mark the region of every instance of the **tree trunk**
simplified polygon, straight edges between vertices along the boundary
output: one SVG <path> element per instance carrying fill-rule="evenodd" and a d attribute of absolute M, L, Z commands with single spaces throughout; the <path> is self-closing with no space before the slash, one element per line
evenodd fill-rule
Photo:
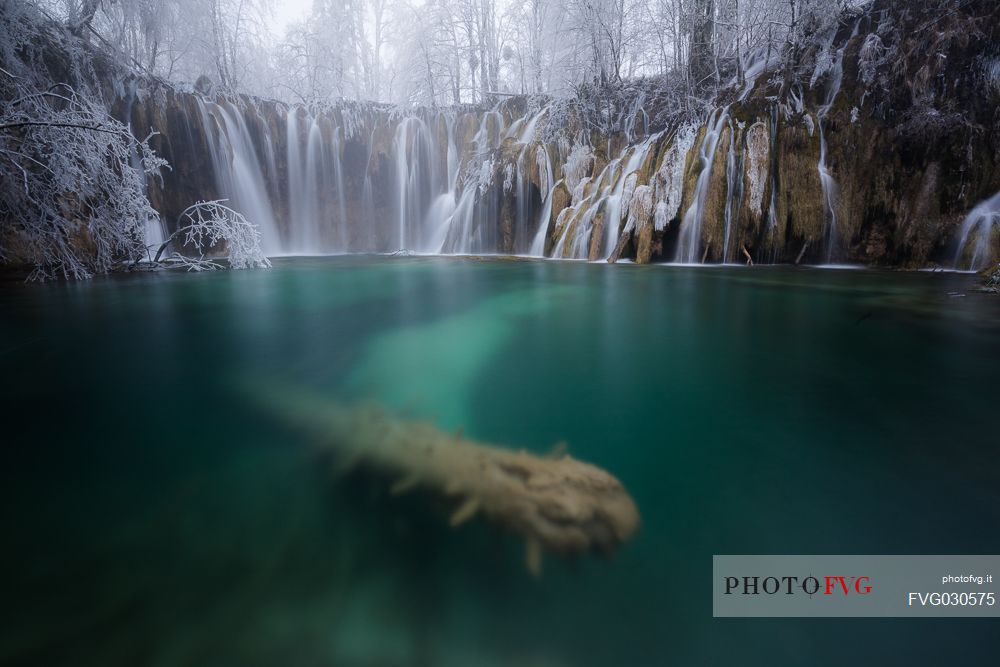
<path fill-rule="evenodd" d="M 101 0 L 83 0 L 78 14 L 70 27 L 71 32 L 89 42 L 89 35 L 92 23 L 100 4 Z"/>
<path fill-rule="evenodd" d="M 714 24 L 715 0 L 694 0 L 689 42 L 689 70 L 693 91 L 698 92 L 704 90 L 715 73 L 714 50 Z"/>

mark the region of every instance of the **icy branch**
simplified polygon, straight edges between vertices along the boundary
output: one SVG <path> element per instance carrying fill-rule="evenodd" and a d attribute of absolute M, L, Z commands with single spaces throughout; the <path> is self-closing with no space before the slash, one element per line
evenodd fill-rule
<path fill-rule="evenodd" d="M 183 211 L 179 218 L 177 229 L 158 249 L 153 261 L 169 267 L 179 267 L 197 271 L 221 268 L 219 264 L 205 256 L 213 250 L 219 252 L 225 249 L 230 267 L 234 269 L 259 268 L 268 268 L 271 264 L 262 251 L 260 231 L 240 213 L 224 205 L 223 200 L 196 203 Z M 161 257 L 171 244 L 176 245 L 179 240 L 182 247 L 194 249 L 198 254 L 195 258 L 176 251 L 161 262 Z"/>

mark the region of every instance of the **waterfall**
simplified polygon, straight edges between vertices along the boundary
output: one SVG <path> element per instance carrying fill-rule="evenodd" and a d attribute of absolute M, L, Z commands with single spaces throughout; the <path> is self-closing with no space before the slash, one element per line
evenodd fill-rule
<path fill-rule="evenodd" d="M 743 200 L 744 178 L 745 149 L 741 147 L 737 158 L 737 140 L 736 129 L 730 118 L 728 125 L 730 132 L 730 143 L 727 158 L 726 180 L 727 184 L 727 201 L 724 214 L 724 241 L 722 259 L 723 264 L 730 261 L 730 246 L 733 228 L 738 226 L 739 215 Z"/>
<path fill-rule="evenodd" d="M 563 182 L 553 183 L 554 176 L 551 162 L 548 152 L 543 145 L 536 148 L 536 161 L 539 167 L 540 178 L 542 182 L 541 193 L 543 204 L 536 231 L 531 244 L 528 254 L 532 256 L 543 257 L 547 232 L 551 217 L 553 196 L 556 186 Z"/>
<path fill-rule="evenodd" d="M 396 158 L 397 211 L 398 233 L 398 249 L 402 250 L 406 248 L 406 233 L 407 221 L 412 208 L 409 197 L 412 187 L 408 153 L 410 149 L 409 132 L 411 125 L 409 117 L 398 125 L 394 140 L 394 149 Z M 419 169 L 419 165 L 414 165 L 414 172 Z"/>
<path fill-rule="evenodd" d="M 965 218 L 959 230 L 957 249 L 954 257 L 953 268 L 957 270 L 979 270 L 985 267 L 990 258 L 990 243 L 994 225 L 1000 225 L 1000 191 L 990 198 L 976 205 Z M 968 264 L 963 267 L 962 260 L 965 255 L 970 239 L 974 234 L 975 244 Z"/>
<path fill-rule="evenodd" d="M 565 225 L 553 251 L 553 256 L 580 259 L 607 259 L 613 251 L 618 240 L 622 221 L 627 213 L 633 192 L 638 183 L 638 172 L 647 159 L 650 150 L 663 136 L 662 132 L 646 138 L 642 143 L 628 147 L 622 157 L 612 160 L 595 179 L 582 178 L 574 189 L 570 216 L 573 216 Z M 603 237 L 594 237 L 594 221 L 599 216 L 603 216 Z"/>
<path fill-rule="evenodd" d="M 834 248 L 838 240 L 836 207 L 838 196 L 837 184 L 827 165 L 827 143 L 825 137 L 822 116 L 818 120 L 820 140 L 820 156 L 818 166 L 818 170 L 821 183 L 822 194 L 828 219 L 827 231 L 827 257 L 828 263 L 833 261 Z"/>
<path fill-rule="evenodd" d="M 553 249 L 552 256 L 558 258 L 586 259 L 589 255 L 589 247 L 591 242 L 593 220 L 605 198 L 598 195 L 605 189 L 607 183 L 616 181 L 621 158 L 611 161 L 596 178 L 586 177 L 581 178 L 571 192 L 571 205 L 562 211 L 557 222 L 557 229 L 561 227 L 561 233 Z M 571 185 L 570 173 L 566 173 L 567 183 Z M 607 223 L 608 216 L 604 215 Z"/>
<path fill-rule="evenodd" d="M 317 254 L 348 251 L 349 237 L 347 231 L 346 196 L 341 158 L 343 128 L 334 124 L 330 116 L 312 115 L 299 108 L 291 108 L 286 115 L 286 154 L 288 174 L 287 201 L 287 241 L 282 248 L 282 252 L 300 254 Z"/>
<path fill-rule="evenodd" d="M 662 135 L 660 133 L 649 137 L 641 144 L 632 148 L 631 152 L 620 177 L 611 192 L 604 195 L 607 202 L 605 213 L 605 227 L 606 237 L 601 257 L 606 260 L 613 251 L 618 240 L 622 218 L 627 214 L 632 195 L 637 184 L 637 180 L 633 178 L 629 189 L 629 178 L 639 170 L 647 158 L 649 150 Z"/>
<path fill-rule="evenodd" d="M 766 72 L 771 64 L 770 58 L 772 50 L 777 54 L 777 49 L 772 49 L 771 44 L 766 44 L 759 47 L 749 55 L 749 61 L 744 70 L 744 86 L 737 100 L 743 102 L 752 91 L 755 85 L 757 80 L 762 73 Z M 738 77 L 731 82 L 730 86 L 738 85 Z"/>
<path fill-rule="evenodd" d="M 361 203 L 362 211 L 361 221 L 364 229 L 358 240 L 360 249 L 371 251 L 375 249 L 375 194 L 371 175 L 377 124 L 373 124 L 372 130 L 368 135 L 366 150 L 366 158 L 364 166 L 364 177 L 362 185 L 362 199 Z"/>
<path fill-rule="evenodd" d="M 701 259 L 701 230 L 705 201 L 711 182 L 711 174 L 717 147 L 723 127 L 728 119 L 728 106 L 712 112 L 706 126 L 706 132 L 699 149 L 699 159 L 702 168 L 697 180 L 694 199 L 688 208 L 681 223 L 676 260 L 681 263 L 698 263 Z"/>
<path fill-rule="evenodd" d="M 530 118 L 526 116 L 515 120 L 504 135 L 504 138 L 516 138 L 517 143 L 522 144 L 529 144 L 534 141 L 536 127 L 541 118 L 547 111 L 547 108 L 542 110 L 532 115 Z"/>
<path fill-rule="evenodd" d="M 145 246 L 150 249 L 150 255 L 154 255 L 158 249 L 163 243 L 166 237 L 163 226 L 163 221 L 159 215 L 151 215 L 146 218 L 143 229 Z M 143 167 L 135 143 L 129 142 L 129 164 L 143 182 L 144 190 L 148 190 L 148 181 L 146 172 Z M 126 124 L 130 132 L 134 133 L 132 129 L 132 112 L 137 93 L 137 80 L 132 80 L 129 85 L 125 114 Z"/>
<path fill-rule="evenodd" d="M 530 249 L 530 242 L 528 238 L 529 228 L 534 226 L 533 205 L 530 176 L 526 171 L 526 156 L 530 149 L 530 145 L 525 145 L 518 154 L 515 172 L 515 188 L 514 193 L 516 208 L 514 239 L 515 244 L 514 252 L 518 254 L 527 253 Z"/>
<path fill-rule="evenodd" d="M 349 248 L 348 221 L 347 217 L 343 173 L 343 167 L 341 159 L 341 149 L 343 137 L 342 128 L 334 128 L 331 143 L 329 149 L 334 185 L 333 191 L 336 196 L 338 217 L 335 227 L 335 244 L 334 249 L 339 252 L 346 252 Z"/>
<path fill-rule="evenodd" d="M 625 147 L 594 175 L 594 152 L 585 141 L 562 137 L 550 145 L 540 141 L 540 127 L 551 110 L 547 107 L 512 119 L 503 106 L 484 112 L 417 110 L 409 113 L 362 107 L 328 110 L 300 107 L 282 108 L 276 121 L 251 105 L 199 98 L 199 112 L 207 140 L 218 193 L 260 228 L 266 253 L 313 254 L 355 251 L 382 252 L 404 249 L 420 253 L 545 255 L 551 221 L 558 217 L 552 256 L 595 260 L 609 257 L 617 245 L 635 188 L 648 185 L 654 190 L 655 230 L 661 232 L 677 212 L 686 156 L 694 141 L 694 128 L 679 130 L 657 173 L 644 172 L 667 130 Z M 689 235 L 693 224 L 698 224 L 714 154 L 723 122 L 734 126 L 725 109 L 711 115 L 709 131 L 702 145 L 702 169 L 696 201 L 685 217 Z M 732 193 L 741 187 L 743 161 L 734 136 L 727 173 Z M 637 101 L 626 118 L 629 132 L 645 131 L 649 119 Z M 554 216 L 557 187 L 571 189 L 570 208 Z M 738 195 L 727 213 L 727 229 L 738 223 Z"/>
<path fill-rule="evenodd" d="M 775 236 L 777 232 L 777 202 L 778 180 L 778 131 L 779 117 L 778 106 L 775 102 L 772 106 L 770 119 L 769 138 L 770 165 L 769 163 L 771 189 L 768 210 L 768 219 L 767 228 L 770 239 L 772 256 L 771 261 L 776 257 L 778 251 L 775 241 Z"/>
<path fill-rule="evenodd" d="M 307 135 L 305 158 L 305 176 L 301 191 L 305 201 L 304 207 L 305 215 L 300 219 L 290 220 L 293 231 L 297 231 L 298 243 L 292 250 L 296 252 L 309 254 L 318 251 L 320 244 L 319 232 L 320 218 L 320 204 L 319 199 L 322 174 L 326 171 L 323 164 L 324 150 L 324 139 L 318 118 L 313 117 Z"/>
<path fill-rule="evenodd" d="M 394 140 L 398 237 L 398 248 L 420 252 L 439 252 L 441 247 L 434 244 L 440 236 L 440 221 L 435 217 L 441 214 L 440 199 L 451 187 L 447 180 L 451 167 L 451 155 L 447 154 L 442 158 L 432 126 L 419 116 L 408 116 L 400 122 L 396 129 Z M 440 122 L 440 117 L 433 117 L 431 123 Z"/>
<path fill-rule="evenodd" d="M 260 166 L 261 162 L 242 114 L 226 102 L 215 103 L 200 99 L 198 101 L 215 174 L 217 190 L 230 206 L 255 223 L 261 231 L 262 246 L 266 254 L 271 255 L 282 252 L 283 248 Z"/>
<path fill-rule="evenodd" d="M 473 147 L 470 161 L 480 164 L 478 169 L 466 169 L 465 182 L 459 183 L 459 168 L 455 169 L 455 180 L 450 185 L 450 199 L 445 200 L 439 197 L 435 203 L 443 211 L 453 211 L 436 225 L 444 230 L 440 232 L 443 242 L 436 252 L 460 254 L 497 253 L 497 217 L 499 205 L 499 194 L 492 186 L 495 166 L 491 153 L 500 146 L 504 118 L 498 110 L 492 110 L 483 114 L 477 131 L 472 141 Z M 451 150 L 452 139 L 449 139 L 449 154 Z M 449 173 L 451 168 L 449 155 Z"/>
<path fill-rule="evenodd" d="M 817 113 L 817 123 L 819 127 L 820 141 L 820 157 L 817 165 L 820 179 L 824 202 L 828 217 L 827 261 L 832 262 L 839 239 L 838 235 L 837 204 L 838 194 L 836 182 L 831 173 L 827 164 L 827 144 L 823 121 L 833 106 L 841 88 L 843 77 L 843 63 L 844 53 L 847 45 L 857 34 L 860 23 L 860 18 L 855 24 L 851 35 L 838 50 L 831 65 L 832 73 L 824 101 Z"/>

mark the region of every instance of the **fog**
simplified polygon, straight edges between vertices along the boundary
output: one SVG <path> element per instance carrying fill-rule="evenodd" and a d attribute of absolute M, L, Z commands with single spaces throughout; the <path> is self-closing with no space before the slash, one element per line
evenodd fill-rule
<path fill-rule="evenodd" d="M 766 54 L 794 48 L 810 35 L 824 34 L 822 28 L 857 0 L 491 0 L 43 0 L 38 3 L 51 16 L 79 26 L 83 34 L 116 50 L 126 62 L 153 76 L 181 82 L 207 77 L 214 86 L 290 102 L 311 102 L 342 99 L 370 100 L 411 106 L 489 103 L 509 94 L 573 94 L 581 85 L 605 90 L 639 78 L 671 78 L 681 81 L 693 95 L 715 90 L 743 76 Z"/>

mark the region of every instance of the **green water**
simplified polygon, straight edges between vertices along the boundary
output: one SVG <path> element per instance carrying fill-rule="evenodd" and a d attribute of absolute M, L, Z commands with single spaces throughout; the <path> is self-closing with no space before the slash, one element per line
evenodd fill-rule
<path fill-rule="evenodd" d="M 3 424 L 0 665 L 471 666 L 930 664 L 994 661 L 1000 626 L 987 620 L 748 620 L 711 618 L 711 555 L 723 553 L 1000 553 L 1000 403 L 1000 298 L 974 293 L 970 276 L 818 270 L 609 266 L 583 263 L 351 258 L 282 260 L 270 271 L 135 276 L 67 285 L 0 285 Z M 610 560 L 547 561 L 540 581 L 527 575 L 520 543 L 477 521 L 449 530 L 447 506 L 419 495 L 391 497 L 381 479 L 335 475 L 298 432 L 249 396 L 262 387 L 309 392 L 332 399 L 376 398 L 404 417 L 427 418 L 480 440 L 543 452 L 565 440 L 571 453 L 618 475 L 637 501 L 643 521 L 639 534 Z"/>

